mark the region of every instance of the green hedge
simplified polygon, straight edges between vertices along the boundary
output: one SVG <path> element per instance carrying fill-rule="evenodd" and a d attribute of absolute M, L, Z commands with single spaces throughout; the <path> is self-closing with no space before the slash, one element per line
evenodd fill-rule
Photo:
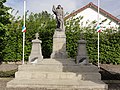
<path fill-rule="evenodd" d="M 97 63 L 98 55 L 98 34 L 96 28 L 95 30 L 95 26 L 96 22 L 92 22 L 88 27 L 82 27 L 79 25 L 79 21 L 83 18 L 79 17 L 81 18 L 75 18 L 77 19 L 71 18 L 71 19 L 66 21 L 66 27 L 67 43 L 67 50 L 70 57 L 74 58 L 76 57 L 77 49 L 78 46 L 77 41 L 80 40 L 80 37 L 84 38 L 87 42 L 87 49 L 90 61 L 90 62 L 95 63 Z M 118 28 L 119 31 L 115 31 L 114 29 L 108 29 L 106 30 L 105 30 L 99 34 L 100 36 L 99 41 L 100 39 L 99 43 L 100 41 L 100 48 L 99 46 L 100 52 L 100 63 L 104 63 L 111 64 L 109 63 L 116 64 L 120 64 L 120 31 Z"/>
<path fill-rule="evenodd" d="M 16 68 L 16 70 L 4 71 L 0 71 L 0 77 L 2 78 L 6 78 L 8 77 L 11 78 L 9 77 L 14 78 L 15 77 L 15 73 L 17 70 Z"/>
<path fill-rule="evenodd" d="M 26 21 L 27 30 L 26 34 L 25 51 L 25 60 L 28 60 L 28 58 L 30 54 L 32 44 L 31 40 L 35 39 L 35 33 L 38 32 L 39 32 L 40 39 L 42 40 L 42 53 L 44 57 L 45 58 L 49 58 L 51 54 L 52 50 L 52 44 L 53 34 L 56 27 L 56 23 L 52 15 L 48 14 L 46 11 L 38 14 L 30 14 L 30 15 Z M 77 49 L 78 45 L 77 42 L 80 38 L 80 37 L 84 38 L 87 42 L 87 49 L 90 61 L 90 62 L 95 63 L 97 62 L 97 49 L 98 51 L 97 44 L 97 40 L 98 42 L 97 36 L 98 32 L 97 34 L 95 27 L 96 22 L 95 21 L 91 23 L 86 27 L 81 27 L 79 24 L 80 20 L 84 17 L 79 17 L 81 18 L 75 18 L 77 19 L 71 18 L 70 20 L 66 20 L 65 22 L 66 30 L 66 37 L 67 43 L 66 41 L 67 50 L 69 57 L 74 58 L 76 57 Z M 105 30 L 105 31 L 100 33 L 100 62 L 103 63 L 107 63 L 120 64 L 120 31 L 116 32 L 113 31 L 115 30 L 110 29 L 109 30 Z M 9 28 L 7 32 L 6 33 L 5 40 L 6 46 L 4 50 L 3 49 L 4 57 L 4 61 L 17 61 L 22 60 L 22 35 L 21 28 L 23 24 L 21 19 L 9 25 Z M 18 26 L 18 22 L 20 23 Z"/>

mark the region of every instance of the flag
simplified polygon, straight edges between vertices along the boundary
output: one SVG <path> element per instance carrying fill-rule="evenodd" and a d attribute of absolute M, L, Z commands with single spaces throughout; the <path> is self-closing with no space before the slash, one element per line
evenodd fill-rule
<path fill-rule="evenodd" d="M 102 27 L 101 26 L 97 26 L 96 30 L 97 28 L 97 32 L 102 32 Z"/>
<path fill-rule="evenodd" d="M 22 28 L 22 32 L 26 32 L 26 27 L 24 25 Z"/>

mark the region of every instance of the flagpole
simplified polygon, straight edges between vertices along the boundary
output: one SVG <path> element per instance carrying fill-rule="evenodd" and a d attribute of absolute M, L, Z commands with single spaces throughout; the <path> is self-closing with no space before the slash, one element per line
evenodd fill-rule
<path fill-rule="evenodd" d="M 25 40 L 25 32 L 23 32 L 23 59 L 22 64 L 24 64 L 24 52 Z M 26 1 L 24 0 L 24 25 L 23 25 L 25 28 L 25 17 L 26 5 Z"/>
<path fill-rule="evenodd" d="M 99 26 L 99 12 L 100 4 L 100 0 L 98 0 L 98 13 L 97 22 L 97 26 Z M 99 31 L 98 34 L 98 68 L 100 68 L 99 61 L 99 54 L 100 56 L 99 51 L 99 43 L 100 45 L 99 40 Z"/>

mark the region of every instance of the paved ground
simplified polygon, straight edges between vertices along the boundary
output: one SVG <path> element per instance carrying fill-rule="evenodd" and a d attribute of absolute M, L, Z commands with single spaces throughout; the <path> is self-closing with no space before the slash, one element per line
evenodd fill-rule
<path fill-rule="evenodd" d="M 100 64 L 101 68 L 102 68 L 112 73 L 119 73 L 120 75 L 120 65 L 116 65 L 108 64 Z"/>
<path fill-rule="evenodd" d="M 18 65 L 16 64 L 1 64 L 0 67 L 0 71 L 7 71 L 14 70 L 18 68 Z"/>
<path fill-rule="evenodd" d="M 120 65 L 112 65 L 104 64 L 99 65 L 101 66 L 101 71 L 100 71 L 102 78 L 102 80 L 120 80 Z"/>
<path fill-rule="evenodd" d="M 102 73 L 102 78 L 104 82 L 108 84 L 109 89 L 107 90 L 120 90 L 120 78 L 119 80 L 120 74 L 120 65 L 115 65 L 117 66 L 111 65 L 101 65 L 102 68 L 106 70 Z M 21 88 L 15 89 L 6 89 L 6 83 L 14 78 L 0 78 L 0 90 L 47 90 L 43 88 L 41 89 L 35 89 L 27 88 L 19 89 Z M 0 66 L 0 71 L 7 71 L 17 69 L 18 65 L 12 64 L 3 64 L 1 65 Z M 114 78 L 118 80 L 114 80 L 113 76 L 111 75 L 117 75 L 114 77 L 118 77 L 119 78 Z M 116 72 L 117 74 L 118 75 L 115 74 Z M 112 80 L 109 79 L 113 78 L 112 79 Z M 108 78 L 109 77 L 111 78 Z"/>

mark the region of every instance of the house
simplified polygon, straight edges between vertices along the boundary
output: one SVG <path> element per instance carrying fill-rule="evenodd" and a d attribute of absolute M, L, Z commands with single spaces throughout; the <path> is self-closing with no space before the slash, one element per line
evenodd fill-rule
<path fill-rule="evenodd" d="M 65 17 L 65 19 L 70 19 L 68 18 L 75 17 L 75 18 L 78 17 L 83 16 L 83 18 L 80 22 L 80 26 L 82 23 L 82 26 L 85 26 L 90 25 L 91 22 L 96 21 L 97 21 L 98 17 L 98 6 L 97 6 L 91 2 L 85 6 L 81 8 L 76 11 L 73 12 Z M 114 29 L 119 27 L 120 23 L 120 19 L 119 19 L 106 11 L 100 8 L 99 11 L 100 11 L 99 18 L 99 22 L 102 27 L 109 28 L 114 28 Z"/>

